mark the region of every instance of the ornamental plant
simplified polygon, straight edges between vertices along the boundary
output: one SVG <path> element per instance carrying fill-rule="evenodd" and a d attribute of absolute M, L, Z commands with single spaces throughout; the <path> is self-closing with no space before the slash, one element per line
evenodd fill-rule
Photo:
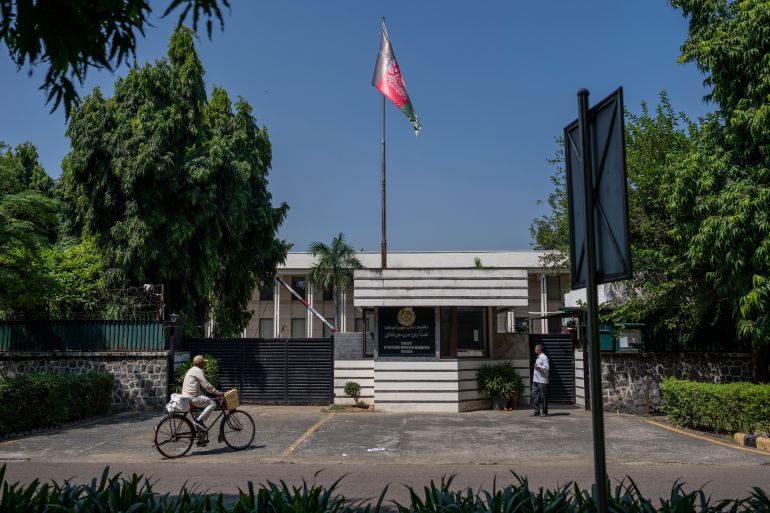
<path fill-rule="evenodd" d="M 490 396 L 508 399 L 514 395 L 519 395 L 523 389 L 523 382 L 520 376 L 514 367 L 512 362 L 508 361 L 500 364 L 483 364 L 477 372 L 477 380 L 479 389 Z"/>
<path fill-rule="evenodd" d="M 352 398 L 357 406 L 361 406 L 359 402 L 361 393 L 361 389 L 360 385 L 356 382 L 349 381 L 345 383 L 344 389 L 344 393 L 348 396 Z"/>

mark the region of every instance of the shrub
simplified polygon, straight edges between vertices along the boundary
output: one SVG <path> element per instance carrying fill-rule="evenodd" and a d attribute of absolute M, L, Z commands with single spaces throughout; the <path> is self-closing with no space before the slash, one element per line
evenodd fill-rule
<path fill-rule="evenodd" d="M 217 388 L 220 386 L 219 379 L 220 366 L 217 359 L 210 355 L 204 355 L 205 360 L 204 375 L 211 384 Z M 192 367 L 192 358 L 183 363 L 177 371 L 175 383 L 175 392 L 180 392 L 186 372 Z"/>
<path fill-rule="evenodd" d="M 664 410 L 672 423 L 685 427 L 715 432 L 736 432 L 740 431 L 750 433 L 763 432 L 770 436 L 770 385 L 759 385 L 743 382 L 724 384 L 703 383 L 674 379 L 667 379 L 661 383 L 660 388 L 665 400 Z"/>
<path fill-rule="evenodd" d="M 361 393 L 361 388 L 359 384 L 355 382 L 350 381 L 345 383 L 344 390 L 345 394 L 353 399 L 356 405 L 359 405 L 359 401 Z"/>
<path fill-rule="evenodd" d="M 0 381 L 0 436 L 26 432 L 36 429 L 54 426 L 108 413 L 112 402 L 114 376 L 110 374 L 93 372 L 82 374 L 29 374 Z"/>
<path fill-rule="evenodd" d="M 387 486 L 374 505 L 361 501 L 350 501 L 336 491 L 337 481 L 328 487 L 305 482 L 300 486 L 288 486 L 284 481 L 256 486 L 249 481 L 246 491 L 241 490 L 236 500 L 225 500 L 223 494 L 197 494 L 185 485 L 177 495 L 162 495 L 153 491 L 150 480 L 135 474 L 128 478 L 109 476 L 109 468 L 105 469 L 101 478 L 92 480 L 90 484 L 44 483 L 37 480 L 26 486 L 5 481 L 5 465 L 0 470 L 0 512 L 53 511 L 61 513 L 96 511 L 223 513 L 269 512 L 298 513 L 380 513 Z M 493 487 L 491 491 L 451 488 L 452 477 L 443 478 L 438 485 L 432 481 L 424 489 L 424 495 L 409 486 L 409 503 L 394 503 L 397 513 L 514 513 L 518 512 L 589 513 L 598 510 L 591 494 L 571 482 L 555 489 L 531 488 L 527 480 L 514 474 L 514 482 L 502 488 Z M 701 491 L 685 492 L 681 483 L 675 483 L 666 498 L 657 499 L 658 504 L 643 496 L 634 482 L 629 480 L 616 486 L 613 493 L 608 493 L 608 510 L 614 513 L 723 513 L 745 511 L 770 511 L 770 497 L 758 487 L 747 498 L 714 502 Z"/>
<path fill-rule="evenodd" d="M 507 399 L 514 395 L 522 394 L 523 386 L 523 381 L 513 366 L 513 362 L 504 362 L 506 363 L 492 365 L 488 364 L 483 364 L 477 372 L 477 380 L 479 389 L 483 392 L 491 396 L 501 397 Z"/>

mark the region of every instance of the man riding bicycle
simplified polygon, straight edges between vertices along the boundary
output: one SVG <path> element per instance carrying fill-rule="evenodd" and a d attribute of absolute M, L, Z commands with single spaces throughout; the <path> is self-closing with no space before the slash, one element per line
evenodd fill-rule
<path fill-rule="evenodd" d="M 191 404 L 197 408 L 203 408 L 202 412 L 193 422 L 197 428 L 205 430 L 206 428 L 205 422 L 217 405 L 215 401 L 204 394 L 203 389 L 220 397 L 224 394 L 219 391 L 206 379 L 203 369 L 205 366 L 205 358 L 201 355 L 196 355 L 193 360 L 193 365 L 186 373 L 183 382 L 181 393 L 185 396 L 190 398 Z"/>

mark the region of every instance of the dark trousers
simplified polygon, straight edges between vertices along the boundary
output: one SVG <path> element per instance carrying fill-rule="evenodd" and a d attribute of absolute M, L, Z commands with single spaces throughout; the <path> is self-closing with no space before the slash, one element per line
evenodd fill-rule
<path fill-rule="evenodd" d="M 537 414 L 541 412 L 546 415 L 548 414 L 547 393 L 547 384 L 541 383 L 533 382 L 532 391 L 532 405 L 535 413 Z"/>

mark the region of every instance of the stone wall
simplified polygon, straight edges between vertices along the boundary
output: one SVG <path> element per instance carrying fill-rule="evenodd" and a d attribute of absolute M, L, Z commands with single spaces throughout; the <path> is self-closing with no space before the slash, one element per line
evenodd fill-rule
<path fill-rule="evenodd" d="M 113 392 L 113 409 L 144 409 L 159 408 L 166 403 L 167 375 L 169 353 L 165 351 L 157 352 L 54 352 L 21 353 L 23 352 L 0 353 L 0 380 L 23 374 L 38 373 L 55 373 L 78 374 L 92 371 L 112 373 L 116 377 Z"/>
<path fill-rule="evenodd" d="M 660 413 L 663 400 L 660 393 L 659 384 L 663 379 L 671 377 L 703 382 L 724 383 L 739 381 L 750 381 L 752 377 L 752 361 L 750 353 L 602 353 L 603 402 L 605 411 L 639 414 Z"/>

